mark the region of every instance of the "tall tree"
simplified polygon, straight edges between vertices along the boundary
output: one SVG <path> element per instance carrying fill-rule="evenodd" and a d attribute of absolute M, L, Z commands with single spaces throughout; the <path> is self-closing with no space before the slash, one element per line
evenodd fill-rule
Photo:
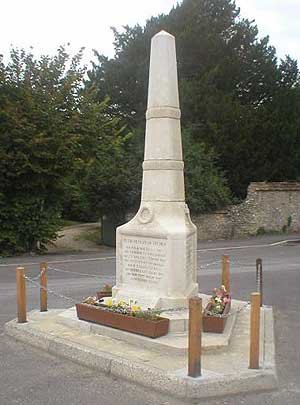
<path fill-rule="evenodd" d="M 258 29 L 254 23 L 240 16 L 240 11 L 232 0 L 184 0 L 167 14 L 151 18 L 144 27 L 137 25 L 133 27 L 125 26 L 121 33 L 114 29 L 115 41 L 115 57 L 110 60 L 98 54 L 98 61 L 89 74 L 89 83 L 98 86 L 98 94 L 100 98 L 106 95 L 111 95 L 111 109 L 113 113 L 120 114 L 131 129 L 142 133 L 146 106 L 148 66 L 151 37 L 162 28 L 176 36 L 182 116 L 183 127 L 188 129 L 197 143 L 203 142 L 214 149 L 219 157 L 218 163 L 225 172 L 232 189 L 237 196 L 244 196 L 247 186 L 251 180 L 274 180 L 284 177 L 286 172 L 287 179 L 294 179 L 300 175 L 299 170 L 289 172 L 282 164 L 272 171 L 267 169 L 277 163 L 270 160 L 272 155 L 280 154 L 280 146 L 269 144 L 270 132 L 256 129 L 265 127 L 265 121 L 269 119 L 271 111 L 276 112 L 278 121 L 282 112 L 277 108 L 279 97 L 295 93 L 289 89 L 297 86 L 299 74 L 296 62 L 289 58 L 278 64 L 274 47 L 270 46 L 268 37 L 258 39 Z M 281 133 L 289 132 L 293 138 L 299 130 L 298 121 L 292 121 L 285 130 L 281 125 Z M 264 158 L 258 158 L 257 152 L 263 144 L 264 149 Z M 282 123 L 289 123 L 283 119 Z"/>
<path fill-rule="evenodd" d="M 23 50 L 12 50 L 10 62 L 6 65 L 0 60 L 0 250 L 2 254 L 43 249 L 48 241 L 55 238 L 60 227 L 62 207 L 69 201 L 71 192 L 78 191 L 77 199 L 82 199 L 86 179 L 96 160 L 104 156 L 106 160 L 101 162 L 103 171 L 108 170 L 107 175 L 114 179 L 111 169 L 105 166 L 109 159 L 112 163 L 117 151 L 120 155 L 128 142 L 127 132 L 117 119 L 112 119 L 107 109 L 107 100 L 95 101 L 93 88 L 83 90 L 83 81 L 85 69 L 80 67 L 81 51 L 71 58 L 62 46 L 54 57 L 44 56 L 38 59 Z M 91 203 L 92 197 L 88 196 L 86 203 L 86 210 L 93 208 Z M 103 179 L 94 179 L 98 185 L 103 183 Z M 108 203 L 106 198 L 106 210 L 111 209 L 112 203 L 108 209 Z M 122 171 L 123 167 L 119 167 L 119 175 Z"/>
<path fill-rule="evenodd" d="M 28 251 L 44 245 L 46 241 L 55 237 L 59 224 L 61 196 L 64 176 L 71 168 L 79 137 L 73 131 L 73 120 L 77 113 L 79 101 L 78 93 L 82 79 L 83 71 L 80 67 L 80 52 L 71 61 L 64 48 L 60 48 L 56 56 L 52 58 L 44 56 L 37 61 L 31 53 L 27 53 L 23 50 L 11 50 L 11 61 L 5 66 L 3 61 L 0 66 L 0 205 L 0 252 Z"/>

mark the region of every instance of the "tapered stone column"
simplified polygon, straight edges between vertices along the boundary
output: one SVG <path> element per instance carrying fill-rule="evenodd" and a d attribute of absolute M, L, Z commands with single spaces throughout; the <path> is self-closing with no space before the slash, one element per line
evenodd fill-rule
<path fill-rule="evenodd" d="M 138 213 L 131 221 L 117 229 L 117 252 L 116 285 L 113 289 L 113 297 L 117 299 L 134 300 L 144 307 L 169 308 L 187 306 L 187 301 L 190 296 L 198 293 L 198 285 L 196 281 L 196 248 L 197 242 L 196 227 L 191 221 L 188 208 L 185 201 L 180 119 L 175 42 L 175 37 L 162 30 L 152 38 L 149 76 L 148 103 L 146 115 L 146 126 L 145 149 L 143 168 L 142 200 Z"/>

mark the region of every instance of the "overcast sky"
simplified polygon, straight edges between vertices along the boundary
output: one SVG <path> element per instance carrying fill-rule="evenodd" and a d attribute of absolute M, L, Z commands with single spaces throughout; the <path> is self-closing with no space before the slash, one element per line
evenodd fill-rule
<path fill-rule="evenodd" d="M 125 25 L 143 24 L 147 18 L 162 13 L 167 13 L 178 0 L 46 0 L 2 0 L 0 11 L 0 53 L 8 56 L 10 45 L 27 48 L 33 46 L 35 54 L 53 54 L 60 44 L 71 43 L 71 50 L 75 52 L 82 46 L 87 48 L 84 59 L 87 63 L 92 56 L 92 49 L 94 48 L 108 56 L 113 56 L 113 36 L 109 26 L 120 28 Z M 241 14 L 250 19 L 255 19 L 259 29 L 260 36 L 270 35 L 270 44 L 276 46 L 278 57 L 284 57 L 287 53 L 300 61 L 300 0 L 236 0 L 237 5 L 241 7 Z"/>

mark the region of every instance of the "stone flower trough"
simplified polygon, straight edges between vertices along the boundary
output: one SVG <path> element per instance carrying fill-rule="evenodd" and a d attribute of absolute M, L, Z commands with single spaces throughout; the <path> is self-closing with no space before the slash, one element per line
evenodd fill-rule
<path fill-rule="evenodd" d="M 143 335 L 152 338 L 156 338 L 167 334 L 169 329 L 169 319 L 160 317 L 155 320 L 151 320 L 143 318 L 130 316 L 109 311 L 104 307 L 85 304 L 76 304 L 77 315 L 79 319 L 103 325 L 133 333 Z"/>
<path fill-rule="evenodd" d="M 203 314 L 202 319 L 203 325 L 202 323 L 203 332 L 212 333 L 223 333 L 224 329 L 225 328 L 228 315 L 231 306 L 229 301 L 225 306 L 223 313 L 220 315 L 208 315 L 206 314 L 206 310 L 210 310 L 211 306 L 211 303 L 208 303 Z"/>

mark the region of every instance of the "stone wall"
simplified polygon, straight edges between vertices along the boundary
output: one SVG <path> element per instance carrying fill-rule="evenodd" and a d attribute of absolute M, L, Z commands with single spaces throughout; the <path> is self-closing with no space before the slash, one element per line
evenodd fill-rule
<path fill-rule="evenodd" d="M 260 182 L 250 183 L 248 190 L 247 197 L 241 204 L 228 207 L 222 211 L 218 211 L 208 214 L 193 216 L 193 221 L 198 229 L 198 239 L 206 240 L 211 239 L 220 239 L 235 238 L 272 232 L 300 232 L 300 182 L 274 182 L 270 183 Z"/>

